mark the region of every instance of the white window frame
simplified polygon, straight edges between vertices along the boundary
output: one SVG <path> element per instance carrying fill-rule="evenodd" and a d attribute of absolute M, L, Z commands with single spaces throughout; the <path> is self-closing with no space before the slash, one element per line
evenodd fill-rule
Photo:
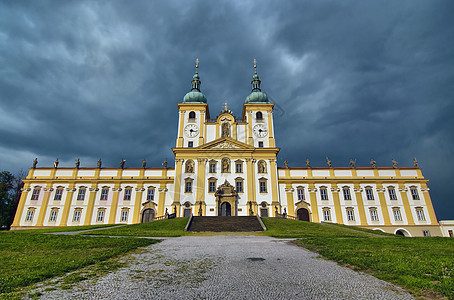
<path fill-rule="evenodd" d="M 209 173 L 216 173 L 216 163 L 212 162 L 210 162 L 209 167 Z"/>
<path fill-rule="evenodd" d="M 145 200 L 150 201 L 154 201 L 154 188 L 148 188 L 147 195 L 147 199 Z"/>
<path fill-rule="evenodd" d="M 53 209 L 52 211 L 51 209 L 49 220 L 49 222 L 56 222 L 57 217 L 58 213 L 58 210 Z"/>
<path fill-rule="evenodd" d="M 428 230 L 423 230 L 423 236 L 426 237 L 431 237 L 430 231 Z"/>
<path fill-rule="evenodd" d="M 131 200 L 132 190 L 132 188 L 126 188 L 125 191 L 124 195 L 124 199 L 122 200 L 127 201 Z"/>
<path fill-rule="evenodd" d="M 418 220 L 421 221 L 426 221 L 423 209 L 421 208 L 416 208 L 416 212 Z"/>
<path fill-rule="evenodd" d="M 81 212 L 81 210 L 75 210 L 74 213 L 73 218 L 73 222 L 80 222 Z"/>
<path fill-rule="evenodd" d="M 63 188 L 57 188 L 55 193 L 54 200 L 54 201 L 58 201 L 62 199 L 63 192 Z"/>
<path fill-rule="evenodd" d="M 394 188 L 393 187 L 389 187 L 388 190 L 388 192 L 390 200 L 397 200 L 397 195 Z"/>
<path fill-rule="evenodd" d="M 347 220 L 350 221 L 355 221 L 355 218 L 353 209 L 347 209 Z"/>
<path fill-rule="evenodd" d="M 320 189 L 320 194 L 321 200 L 329 200 L 328 197 L 328 195 L 327 188 L 323 187 L 321 188 Z"/>
<path fill-rule="evenodd" d="M 331 209 L 324 209 L 323 211 L 324 221 L 331 221 L 330 210 Z"/>
<path fill-rule="evenodd" d="M 401 209 L 393 209 L 393 213 L 395 221 L 402 221 L 402 216 L 400 210 Z"/>
<path fill-rule="evenodd" d="M 104 220 L 105 210 L 98 210 L 97 218 L 97 222 L 103 222 Z"/>
<path fill-rule="evenodd" d="M 209 193 L 214 193 L 216 190 L 216 182 L 214 180 L 210 180 L 209 183 Z"/>
<path fill-rule="evenodd" d="M 108 198 L 109 189 L 107 188 L 102 188 L 101 193 L 100 201 L 101 200 L 107 200 Z"/>
<path fill-rule="evenodd" d="M 237 180 L 236 183 L 235 187 L 236 187 L 237 192 L 242 193 L 243 191 L 243 181 L 241 180 Z"/>
<path fill-rule="evenodd" d="M 77 200 L 82 201 L 85 199 L 86 189 L 87 188 L 79 188 L 77 199 Z"/>
<path fill-rule="evenodd" d="M 31 209 L 27 211 L 27 213 L 25 221 L 28 222 L 32 222 L 33 220 L 34 212 L 36 212 L 32 209 Z"/>
<path fill-rule="evenodd" d="M 374 197 L 373 191 L 372 188 L 369 187 L 365 189 L 366 191 L 366 199 L 369 200 L 375 200 Z"/>
<path fill-rule="evenodd" d="M 414 200 L 420 200 L 419 194 L 417 188 L 415 187 L 414 187 L 410 188 L 410 189 L 413 201 Z"/>
<path fill-rule="evenodd" d="M 42 189 L 38 188 L 34 188 L 34 189 L 32 193 L 31 200 L 38 200 L 39 198 L 40 190 Z"/>
<path fill-rule="evenodd" d="M 128 218 L 129 210 L 125 209 L 121 211 L 121 220 L 119 221 L 123 222 L 127 222 L 128 220 Z"/>
<path fill-rule="evenodd" d="M 370 213 L 371 221 L 379 221 L 378 214 L 377 210 L 375 209 L 370 209 Z"/>
<path fill-rule="evenodd" d="M 242 168 L 242 163 L 238 162 L 236 164 L 236 173 L 243 173 Z"/>
<path fill-rule="evenodd" d="M 260 182 L 259 180 L 259 185 L 260 193 L 267 193 L 267 184 L 266 180 L 261 180 Z"/>
<path fill-rule="evenodd" d="M 192 193 L 192 181 L 186 181 L 185 184 L 185 193 Z"/>
<path fill-rule="evenodd" d="M 346 188 L 343 188 L 343 192 L 344 200 L 352 200 L 350 190 L 347 186 Z"/>
<path fill-rule="evenodd" d="M 304 189 L 300 187 L 301 188 L 297 188 L 297 198 L 299 201 L 303 201 L 305 200 L 304 193 Z"/>

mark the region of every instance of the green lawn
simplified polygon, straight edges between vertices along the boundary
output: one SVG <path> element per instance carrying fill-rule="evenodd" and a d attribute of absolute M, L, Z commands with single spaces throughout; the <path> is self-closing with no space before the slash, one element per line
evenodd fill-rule
<path fill-rule="evenodd" d="M 406 238 L 402 237 L 388 238 L 341 238 L 320 236 L 306 239 L 301 239 L 297 242 L 302 246 L 318 253 L 329 259 L 351 266 L 355 269 L 365 271 L 383 280 L 397 284 L 414 292 L 418 295 L 427 295 L 427 291 L 433 291 L 442 294 L 450 299 L 454 299 L 454 239 L 446 238 Z"/>
<path fill-rule="evenodd" d="M 116 226 L 118 226 L 118 224 L 103 224 L 101 225 L 93 225 L 77 226 L 55 227 L 39 229 L 32 229 L 16 230 L 13 232 L 20 233 L 43 233 L 62 232 L 66 232 L 77 231 L 94 229 L 99 228 L 106 228 Z"/>
<path fill-rule="evenodd" d="M 160 220 L 146 223 L 142 223 L 102 230 L 81 233 L 87 235 L 96 235 L 119 236 L 151 237 L 177 237 L 182 236 L 188 234 L 184 229 L 188 222 L 188 218 L 176 218 L 178 219 Z"/>
<path fill-rule="evenodd" d="M 321 237 L 319 236 L 328 237 L 340 237 L 344 238 L 349 237 L 365 237 L 389 236 L 393 237 L 394 236 L 378 231 L 374 231 L 362 228 L 335 224 L 324 223 L 320 224 L 293 220 L 274 218 L 261 218 L 268 230 L 262 233 L 265 235 L 280 238 L 298 238 Z"/>
<path fill-rule="evenodd" d="M 158 242 L 156 240 L 129 238 L 85 237 L 79 236 L 66 236 L 52 235 L 37 233 L 18 233 L 18 231 L 0 232 L 0 298 L 3 298 L 2 294 L 16 291 L 19 287 L 24 287 L 51 277 L 65 274 L 66 272 L 78 269 L 88 265 L 96 263 L 143 246 Z"/>

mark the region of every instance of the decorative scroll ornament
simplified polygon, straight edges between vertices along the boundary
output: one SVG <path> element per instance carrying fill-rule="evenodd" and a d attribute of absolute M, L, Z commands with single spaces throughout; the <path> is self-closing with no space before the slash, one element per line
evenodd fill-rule
<path fill-rule="evenodd" d="M 224 141 L 224 142 L 217 145 L 212 148 L 213 149 L 236 149 L 240 148 L 226 141 Z"/>

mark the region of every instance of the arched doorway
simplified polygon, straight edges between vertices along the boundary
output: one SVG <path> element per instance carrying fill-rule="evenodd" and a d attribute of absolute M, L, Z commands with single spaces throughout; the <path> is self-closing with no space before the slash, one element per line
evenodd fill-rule
<path fill-rule="evenodd" d="M 154 219 L 155 215 L 155 211 L 152 209 L 148 208 L 144 210 L 142 214 L 142 223 L 150 222 Z"/>
<path fill-rule="evenodd" d="M 297 210 L 297 216 L 298 220 L 305 221 L 310 221 L 309 214 L 308 210 L 304 208 L 301 208 Z"/>
<path fill-rule="evenodd" d="M 231 216 L 231 207 L 230 203 L 226 202 L 223 202 L 220 207 L 220 215 L 223 216 Z"/>
<path fill-rule="evenodd" d="M 396 230 L 394 234 L 396 235 L 408 237 L 411 237 L 410 233 L 407 230 L 403 229 L 399 229 L 397 230 Z"/>

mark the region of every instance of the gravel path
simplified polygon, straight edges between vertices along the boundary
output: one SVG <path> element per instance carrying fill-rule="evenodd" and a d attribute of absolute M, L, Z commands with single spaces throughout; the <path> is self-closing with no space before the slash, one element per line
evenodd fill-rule
<path fill-rule="evenodd" d="M 56 290 L 43 293 L 43 299 L 412 299 L 411 295 L 392 285 L 368 275 L 361 274 L 340 266 L 333 262 L 318 258 L 317 254 L 296 246 L 287 241 L 258 236 L 206 236 L 202 237 L 184 237 L 167 239 L 160 243 L 146 247 L 143 251 L 124 257 L 129 262 L 128 267 L 123 268 L 95 280 L 82 281 L 70 290 Z"/>

